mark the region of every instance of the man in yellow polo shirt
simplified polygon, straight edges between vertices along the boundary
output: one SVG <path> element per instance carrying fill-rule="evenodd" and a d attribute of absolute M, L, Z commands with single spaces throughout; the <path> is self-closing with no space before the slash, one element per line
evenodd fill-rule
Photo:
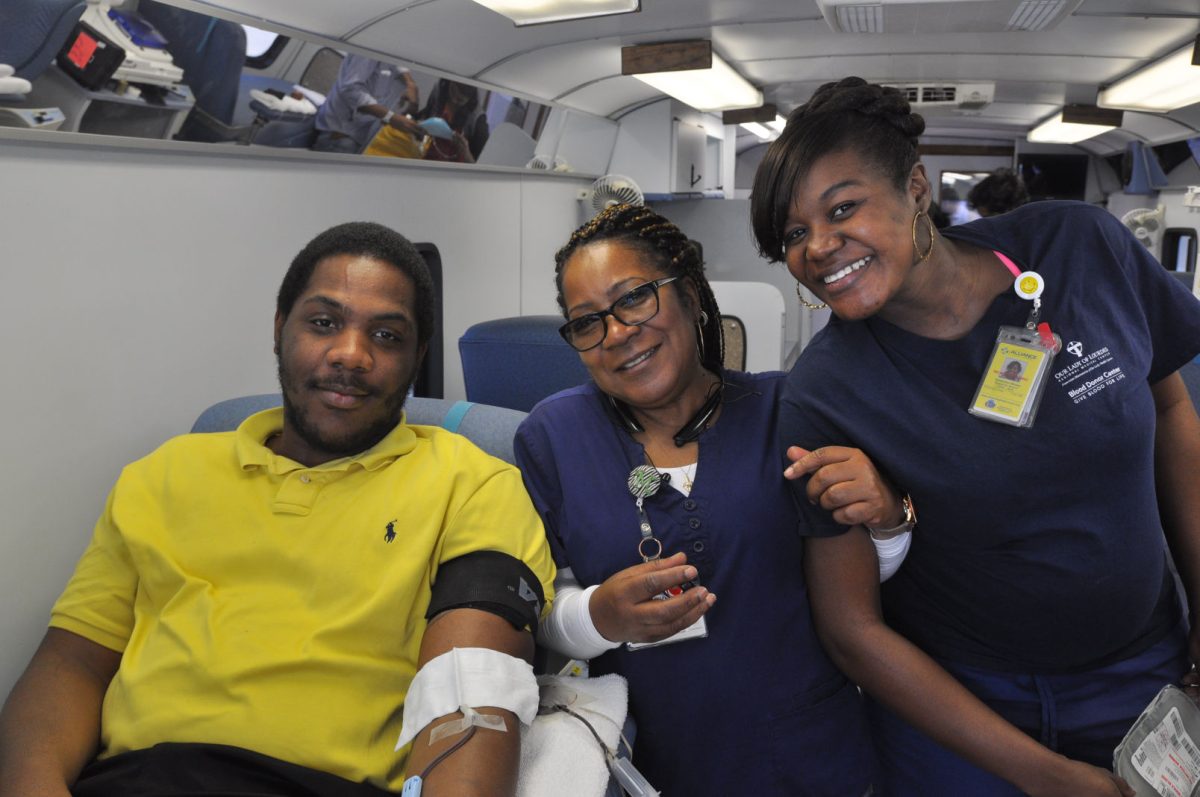
<path fill-rule="evenodd" d="M 285 406 L 249 417 L 234 433 L 183 435 L 125 469 L 111 494 L 88 549 L 55 607 L 46 637 L 0 714 L 0 796 L 222 794 L 367 796 L 399 792 L 430 797 L 512 793 L 516 780 L 520 725 L 536 710 L 531 631 L 546 608 L 555 574 L 541 526 L 516 470 L 447 431 L 402 423 L 403 403 L 433 330 L 433 285 L 421 256 L 402 236 L 377 224 L 355 223 L 336 226 L 314 239 L 294 260 L 279 291 L 274 340 Z"/>

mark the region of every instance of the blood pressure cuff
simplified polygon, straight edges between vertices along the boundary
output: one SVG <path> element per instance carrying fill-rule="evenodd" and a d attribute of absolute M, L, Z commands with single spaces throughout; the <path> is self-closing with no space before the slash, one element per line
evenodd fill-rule
<path fill-rule="evenodd" d="M 521 560 L 508 554 L 496 551 L 477 551 L 456 558 L 440 565 L 432 589 L 431 601 L 425 616 L 427 620 L 444 611 L 459 608 L 471 608 L 486 611 L 499 616 L 519 630 L 527 629 L 536 634 L 539 619 L 545 599 L 543 587 L 534 572 Z"/>

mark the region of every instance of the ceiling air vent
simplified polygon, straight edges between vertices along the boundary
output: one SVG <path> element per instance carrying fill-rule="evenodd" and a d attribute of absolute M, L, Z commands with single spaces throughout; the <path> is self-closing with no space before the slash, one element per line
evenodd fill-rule
<path fill-rule="evenodd" d="M 1053 28 L 1080 6 L 1083 0 L 815 0 L 829 28 L 838 33 L 867 34 L 898 33 L 908 34 L 977 33 L 1011 31 L 1039 31 Z"/>
<path fill-rule="evenodd" d="M 952 104 L 956 102 L 956 86 L 925 86 L 921 88 L 919 104 Z"/>
<path fill-rule="evenodd" d="M 1006 29 L 1013 31 L 1040 31 L 1054 27 L 1077 8 L 1082 0 L 1022 0 L 1008 22 Z"/>
<path fill-rule="evenodd" d="M 941 107 L 977 110 L 987 106 L 994 100 L 994 83 L 915 83 L 913 84 L 891 84 L 904 93 L 907 100 L 915 109 Z"/>
<path fill-rule="evenodd" d="M 836 10 L 836 18 L 839 29 L 844 32 L 857 33 L 883 33 L 883 6 L 879 3 L 871 3 L 869 4 L 857 4 L 837 5 Z"/>

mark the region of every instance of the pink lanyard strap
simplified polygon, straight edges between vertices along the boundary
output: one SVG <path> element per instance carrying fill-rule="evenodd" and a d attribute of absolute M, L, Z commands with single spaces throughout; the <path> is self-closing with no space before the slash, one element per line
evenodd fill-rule
<path fill-rule="evenodd" d="M 993 250 L 993 254 L 1002 262 L 1015 277 L 1017 277 L 1022 273 L 1018 266 L 1009 258 L 1005 255 L 997 251 Z"/>
<path fill-rule="evenodd" d="M 1034 329 L 1035 325 L 1044 347 L 1056 354 L 1061 344 L 1056 341 L 1051 331 L 1049 324 L 1045 322 L 1037 323 L 1040 312 L 1040 301 L 1034 299 L 1034 305 L 1026 325 L 1030 329 Z M 993 249 L 993 253 L 1017 279 L 1022 273 L 1018 266 L 1007 256 Z"/>

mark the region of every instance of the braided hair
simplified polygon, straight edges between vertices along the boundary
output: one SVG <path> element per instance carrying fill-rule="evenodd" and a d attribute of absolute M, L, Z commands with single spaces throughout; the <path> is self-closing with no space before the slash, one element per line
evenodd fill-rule
<path fill-rule="evenodd" d="M 667 276 L 687 278 L 694 285 L 699 296 L 700 308 L 708 318 L 701 328 L 699 346 L 702 353 L 702 363 L 706 369 L 719 374 L 723 364 L 724 344 L 720 313 L 714 294 L 704 273 L 704 266 L 698 247 L 674 224 L 652 210 L 643 206 L 615 205 L 608 208 L 573 232 L 569 240 L 555 255 L 557 300 L 565 319 L 567 310 L 563 292 L 563 267 L 576 251 L 592 243 L 605 240 L 618 241 L 644 254 Z M 690 303 L 690 295 L 676 282 L 678 294 L 685 303 Z"/>
<path fill-rule="evenodd" d="M 753 231 L 760 254 L 772 262 L 784 260 L 784 228 L 796 187 L 819 159 L 829 154 L 849 150 L 855 151 L 891 180 L 899 192 L 904 190 L 913 167 L 918 161 L 918 136 L 926 129 L 923 118 L 912 111 L 904 94 L 899 89 L 868 83 L 859 77 L 849 77 L 820 87 L 809 101 L 792 112 L 783 133 L 769 148 L 756 173 L 751 196 L 751 216 Z"/>

